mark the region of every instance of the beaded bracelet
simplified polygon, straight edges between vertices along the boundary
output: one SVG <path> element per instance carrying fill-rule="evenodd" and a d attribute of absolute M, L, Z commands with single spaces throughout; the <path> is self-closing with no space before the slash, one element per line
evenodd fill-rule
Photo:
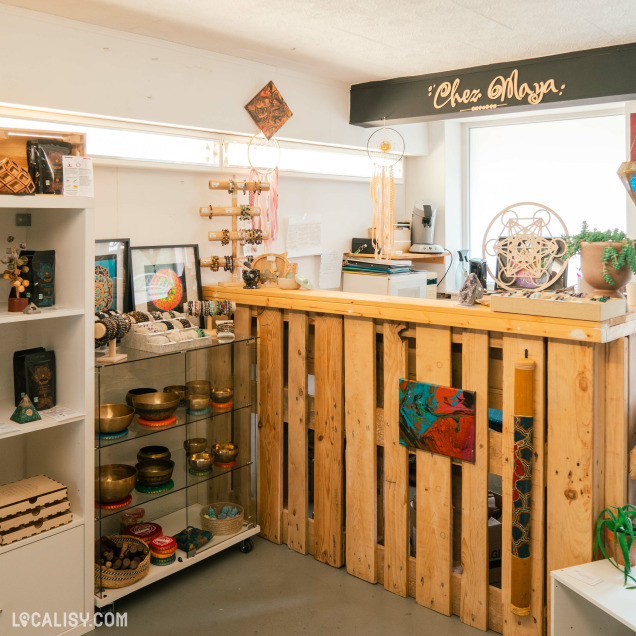
<path fill-rule="evenodd" d="M 172 323 L 172 322 L 166 320 L 162 320 L 161 323 L 165 325 L 168 331 L 169 330 L 174 330 L 175 328 L 175 327 Z"/>

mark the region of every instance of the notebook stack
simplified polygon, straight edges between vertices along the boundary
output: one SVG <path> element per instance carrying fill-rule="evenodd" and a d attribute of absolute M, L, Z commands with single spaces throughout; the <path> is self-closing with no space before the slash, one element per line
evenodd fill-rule
<path fill-rule="evenodd" d="M 343 260 L 342 271 L 374 275 L 380 275 L 409 273 L 411 270 L 412 261 L 408 260 L 387 260 L 372 258 L 349 256 Z"/>

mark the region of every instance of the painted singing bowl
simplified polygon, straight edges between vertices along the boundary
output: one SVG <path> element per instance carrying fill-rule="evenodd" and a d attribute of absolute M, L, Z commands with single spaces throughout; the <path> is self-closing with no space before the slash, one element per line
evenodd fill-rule
<path fill-rule="evenodd" d="M 212 447 L 212 452 L 213 450 L 215 456 L 214 460 L 219 463 L 230 463 L 234 461 L 239 453 L 239 449 L 237 445 L 230 443 L 223 444 L 217 444 Z"/>
<path fill-rule="evenodd" d="M 185 400 L 187 389 L 186 385 L 173 385 L 164 387 L 163 392 L 173 392 L 179 396 L 181 403 Z"/>
<path fill-rule="evenodd" d="M 184 448 L 187 454 L 190 455 L 205 451 L 207 444 L 207 438 L 192 438 L 184 440 Z"/>
<path fill-rule="evenodd" d="M 156 421 L 168 419 L 174 412 L 177 408 L 180 400 L 177 394 L 170 392 L 156 392 L 133 397 L 133 405 L 137 414 L 144 419 L 152 421 Z"/>
<path fill-rule="evenodd" d="M 186 398 L 187 408 L 191 411 L 201 411 L 210 408 L 210 400 L 209 395 L 199 394 L 191 394 Z"/>
<path fill-rule="evenodd" d="M 125 404 L 103 404 L 96 409 L 95 418 L 95 431 L 101 433 L 118 433 L 126 429 L 130 424 L 134 417 L 134 408 Z"/>
<path fill-rule="evenodd" d="M 210 393 L 211 385 L 209 381 L 201 380 L 197 380 L 193 381 L 186 382 L 187 391 L 187 395 L 202 395 L 207 394 L 209 397 Z"/>
<path fill-rule="evenodd" d="M 157 392 L 157 390 L 153 388 L 136 388 L 128 391 L 126 395 L 126 402 L 129 406 L 134 407 L 133 401 L 133 397 Z"/>
<path fill-rule="evenodd" d="M 137 471 L 135 467 L 123 464 L 107 464 L 99 467 L 95 469 L 95 498 L 97 502 L 106 504 L 118 502 L 126 498 L 134 488 L 137 475 Z"/>
<path fill-rule="evenodd" d="M 208 471 L 211 467 L 215 457 L 212 453 L 203 451 L 203 452 L 194 453 L 188 457 L 188 462 L 191 469 L 197 472 L 204 472 Z"/>
<path fill-rule="evenodd" d="M 165 459 L 152 459 L 142 461 L 136 464 L 137 474 L 137 481 L 142 484 L 148 486 L 158 486 L 167 483 L 171 478 L 174 468 L 174 461 Z"/>
<path fill-rule="evenodd" d="M 163 446 L 147 446 L 140 449 L 137 454 L 137 459 L 139 463 L 145 460 L 155 460 L 164 459 L 169 460 L 171 457 L 171 452 L 167 447 Z"/>
<path fill-rule="evenodd" d="M 211 388 L 211 397 L 212 401 L 219 404 L 223 404 L 231 401 L 233 397 L 233 389 L 229 388 Z"/>

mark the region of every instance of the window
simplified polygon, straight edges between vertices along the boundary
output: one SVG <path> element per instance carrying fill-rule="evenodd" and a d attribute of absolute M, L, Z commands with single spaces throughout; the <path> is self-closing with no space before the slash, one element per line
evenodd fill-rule
<path fill-rule="evenodd" d="M 541 203 L 553 209 L 564 221 L 570 233 L 577 233 L 585 219 L 591 227 L 602 229 L 626 229 L 626 204 L 625 191 L 616 174 L 619 164 L 625 160 L 625 115 L 608 115 L 581 118 L 469 128 L 469 201 L 470 255 L 481 258 L 483 235 L 491 219 L 507 206 L 524 201 Z M 576 277 L 576 262 L 569 269 L 569 283 L 573 283 Z"/>

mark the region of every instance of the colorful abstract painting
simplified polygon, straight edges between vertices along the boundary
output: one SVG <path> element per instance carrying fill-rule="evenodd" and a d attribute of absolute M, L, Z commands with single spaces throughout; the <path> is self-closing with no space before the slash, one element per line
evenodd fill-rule
<path fill-rule="evenodd" d="M 258 127 L 263 133 L 268 140 L 291 118 L 292 112 L 284 100 L 273 82 L 270 81 L 267 85 L 260 90 L 248 103 L 245 107 L 248 112 Z"/>
<path fill-rule="evenodd" d="M 475 461 L 475 393 L 471 391 L 401 379 L 399 383 L 399 422 L 400 444 L 417 449 L 425 450 L 449 457 L 471 462 Z"/>
<path fill-rule="evenodd" d="M 148 306 L 148 311 L 153 311 L 157 309 L 161 311 L 168 311 L 176 309 L 182 304 L 184 291 L 186 287 L 185 274 L 185 266 L 181 263 L 175 264 L 166 264 L 154 266 L 146 266 L 146 282 L 149 301 Z"/>

